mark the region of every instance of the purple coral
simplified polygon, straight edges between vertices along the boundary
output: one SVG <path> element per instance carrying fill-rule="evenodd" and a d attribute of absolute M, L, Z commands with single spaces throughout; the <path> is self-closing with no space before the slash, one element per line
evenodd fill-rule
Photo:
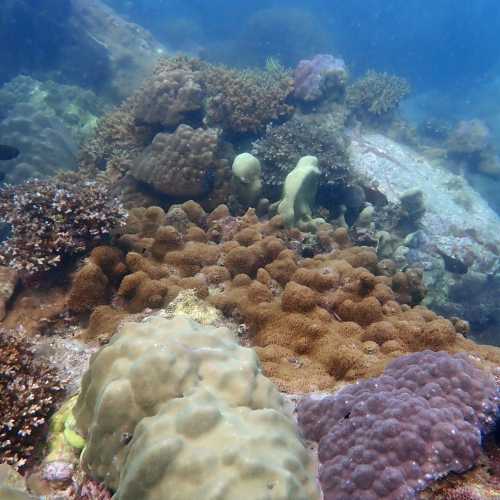
<path fill-rule="evenodd" d="M 335 57 L 329 54 L 318 54 L 309 60 L 305 59 L 300 61 L 294 73 L 294 94 L 296 98 L 309 102 L 319 100 L 335 88 L 344 89 L 347 78 L 347 71 L 343 59 Z"/>
<path fill-rule="evenodd" d="M 390 363 L 382 376 L 351 385 L 335 394 L 322 398 L 307 397 L 298 405 L 298 419 L 306 437 L 319 442 L 320 476 L 325 500 L 343 500 L 412 499 L 432 481 L 452 472 L 460 473 L 472 467 L 480 454 L 482 433 L 490 430 L 497 414 L 500 401 L 499 390 L 493 377 L 476 367 L 466 354 L 451 355 L 444 352 L 425 351 L 398 358 Z"/>

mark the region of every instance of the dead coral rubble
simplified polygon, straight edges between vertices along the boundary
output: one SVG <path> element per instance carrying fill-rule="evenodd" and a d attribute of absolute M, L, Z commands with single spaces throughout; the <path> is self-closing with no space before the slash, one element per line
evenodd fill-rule
<path fill-rule="evenodd" d="M 0 334 L 0 393 L 1 397 L 0 412 L 0 462 L 5 462 L 22 470 L 31 465 L 36 459 L 42 443 L 47 422 L 57 403 L 62 396 L 63 392 L 62 382 L 58 377 L 55 371 L 43 362 L 35 360 L 35 341 L 13 335 L 3 330 Z"/>
<path fill-rule="evenodd" d="M 12 235 L 0 245 L 0 263 L 20 271 L 23 275 L 32 276 L 59 267 L 68 257 L 83 253 L 100 242 L 104 242 L 109 239 L 112 231 L 118 228 L 124 223 L 126 216 L 118 201 L 110 196 L 105 185 L 88 182 L 73 184 L 62 182 L 33 180 L 17 186 L 8 185 L 0 189 L 0 217 L 12 227 Z"/>
<path fill-rule="evenodd" d="M 129 312 L 166 306 L 182 289 L 193 289 L 198 297 L 209 301 L 229 317 L 249 327 L 248 341 L 254 345 L 263 365 L 263 370 L 283 391 L 296 392 L 330 389 L 341 381 L 379 375 L 390 360 L 407 353 L 424 350 L 471 351 L 492 362 L 500 362 L 500 353 L 493 348 L 481 347 L 463 337 L 463 325 L 450 321 L 415 303 L 422 297 L 422 286 L 414 270 L 396 273 L 387 271 L 387 262 L 380 264 L 373 248 L 352 246 L 345 229 L 325 225 L 319 228 L 313 245 L 299 230 L 285 228 L 280 216 L 261 222 L 251 209 L 242 217 L 233 217 L 223 204 L 208 214 L 194 201 L 171 207 L 167 214 L 158 207 L 132 210 L 127 229 L 118 242 L 126 253 L 125 262 L 128 271 L 115 290 L 114 305 Z M 300 254 L 306 244 L 314 257 L 304 259 Z"/>

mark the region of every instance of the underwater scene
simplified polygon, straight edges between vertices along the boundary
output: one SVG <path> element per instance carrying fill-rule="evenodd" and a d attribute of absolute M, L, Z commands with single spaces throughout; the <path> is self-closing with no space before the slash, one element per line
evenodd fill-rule
<path fill-rule="evenodd" d="M 0 461 L 0 500 L 500 500 L 500 15 L 498 0 L 181 0 L 2 0 L 0 19 Z"/>

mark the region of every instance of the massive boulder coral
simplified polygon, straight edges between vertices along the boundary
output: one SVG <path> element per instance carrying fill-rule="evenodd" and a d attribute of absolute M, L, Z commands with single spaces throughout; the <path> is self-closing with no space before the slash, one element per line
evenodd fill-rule
<path fill-rule="evenodd" d="M 92 477 L 102 480 L 115 491 L 117 499 L 195 498 L 246 499 L 262 498 L 307 500 L 319 497 L 308 454 L 299 439 L 292 421 L 286 413 L 284 401 L 277 390 L 261 373 L 255 352 L 238 345 L 229 330 L 201 325 L 185 317 L 176 317 L 170 320 L 160 316 L 150 316 L 139 322 L 131 321 L 123 323 L 110 342 L 95 355 L 83 379 L 81 392 L 74 410 L 77 425 L 88 440 L 82 458 L 83 467 Z"/>
<path fill-rule="evenodd" d="M 195 60 L 180 57 L 171 59 L 163 58 L 158 62 L 151 78 L 147 80 L 135 95 L 134 117 L 137 122 L 158 127 L 175 127 L 182 123 L 191 123 L 194 115 L 201 113 L 204 95 L 201 78 L 201 64 Z"/>
<path fill-rule="evenodd" d="M 219 131 L 215 129 L 194 129 L 184 124 L 179 126 L 173 134 L 161 133 L 156 135 L 151 145 L 142 156 L 132 167 L 130 172 L 137 180 L 147 183 L 157 190 L 174 198 L 179 199 L 199 198 L 213 190 L 223 188 L 224 183 L 228 183 L 230 177 L 229 162 L 220 156 L 222 148 Z"/>
<path fill-rule="evenodd" d="M 479 369 L 468 355 L 462 354 L 451 356 L 444 352 L 425 351 L 396 359 L 387 366 L 382 376 L 349 386 L 334 395 L 323 397 L 309 396 L 298 404 L 298 421 L 308 438 L 319 442 L 320 476 L 325 500 L 413 498 L 433 481 L 453 472 L 460 473 L 469 469 L 478 461 L 483 434 L 491 430 L 499 410 L 500 390 L 493 377 Z"/>

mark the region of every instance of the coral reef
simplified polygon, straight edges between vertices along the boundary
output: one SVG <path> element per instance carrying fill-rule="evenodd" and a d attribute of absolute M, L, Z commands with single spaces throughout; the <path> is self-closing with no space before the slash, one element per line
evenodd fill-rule
<path fill-rule="evenodd" d="M 250 70 L 239 71 L 220 66 L 207 66 L 204 72 L 204 79 L 208 95 L 204 119 L 208 126 L 220 127 L 229 135 L 256 134 L 265 130 L 266 125 L 289 117 L 293 111 L 293 107 L 287 103 L 287 98 L 293 93 L 293 81 L 289 74 L 285 72 Z"/>
<path fill-rule="evenodd" d="M 383 119 L 389 117 L 397 108 L 400 102 L 410 91 L 410 87 L 407 81 L 403 78 L 385 73 L 380 73 L 373 71 L 368 71 L 365 76 L 349 85 L 346 92 L 346 104 L 356 118 L 371 124 L 379 122 Z"/>
<path fill-rule="evenodd" d="M 296 116 L 282 125 L 268 127 L 264 136 L 253 143 L 252 152 L 262 163 L 262 180 L 266 190 L 281 188 L 286 176 L 301 157 L 308 155 L 316 156 L 321 166 L 321 184 L 326 185 L 330 183 L 342 183 L 348 176 L 349 167 L 348 142 L 342 130 L 343 119 L 333 119 L 333 123 L 328 116 L 324 119 L 304 116 Z"/>
<path fill-rule="evenodd" d="M 36 341 L 32 339 L 22 338 L 3 330 L 0 334 L 0 392 L 2 400 L 0 407 L 0 461 L 13 465 L 17 469 L 23 470 L 31 465 L 39 458 L 40 448 L 43 443 L 48 418 L 54 410 L 63 393 L 63 382 L 58 376 L 55 370 L 41 360 L 35 359 Z"/>
<path fill-rule="evenodd" d="M 264 372 L 283 390 L 294 393 L 333 388 L 341 381 L 379 375 L 389 361 L 400 355 L 428 348 L 452 352 L 471 351 L 487 362 L 498 363 L 500 355 L 494 348 L 481 347 L 464 338 L 467 328 L 464 322 L 447 320 L 418 304 L 423 299 L 422 273 L 410 268 L 402 272 L 388 258 L 379 262 L 374 248 L 353 246 L 345 229 L 319 223 L 314 237 L 293 228 L 287 229 L 281 215 L 260 222 L 252 209 L 240 218 L 231 216 L 227 207 L 221 205 L 208 214 L 196 203 L 187 202 L 171 208 L 167 214 L 158 207 L 133 210 L 119 244 L 126 253 L 127 274 L 113 290 L 119 300 L 112 301 L 117 311 L 141 312 L 146 308 L 165 308 L 182 290 L 191 289 L 199 297 L 216 306 L 225 316 L 245 325 L 249 344 L 254 346 L 261 360 Z M 102 325 L 112 324 L 116 316 L 112 309 L 99 309 Z M 101 337 L 97 327 L 92 335 Z"/>
<path fill-rule="evenodd" d="M 241 153 L 235 157 L 232 167 L 233 178 L 232 176 L 234 190 L 238 200 L 247 205 L 250 205 L 258 200 L 262 188 L 261 173 L 261 165 L 259 160 L 249 153 Z"/>
<path fill-rule="evenodd" d="M 135 97 L 134 116 L 136 121 L 151 126 L 166 128 L 176 127 L 182 123 L 191 123 L 190 116 L 201 115 L 204 95 L 202 84 L 201 63 L 187 58 L 180 57 L 169 59 L 163 58 L 157 64 L 151 78 L 147 80 L 137 92 Z"/>
<path fill-rule="evenodd" d="M 304 230 L 307 228 L 313 230 L 315 226 L 315 222 L 312 218 L 312 211 L 317 191 L 319 181 L 320 171 L 317 158 L 313 156 L 304 156 L 298 162 L 295 168 L 286 177 L 283 189 L 283 197 L 277 206 L 277 213 L 282 216 L 284 224 L 290 227 L 295 226 Z M 320 221 L 325 222 L 322 218 Z"/>
<path fill-rule="evenodd" d="M 357 498 L 412 498 L 432 482 L 452 472 L 459 473 L 470 469 L 477 461 L 480 453 L 482 434 L 491 430 L 499 409 L 500 393 L 494 378 L 475 366 L 474 360 L 465 354 L 452 356 L 443 352 L 426 351 L 399 358 L 388 365 L 382 376 L 346 387 L 334 395 L 321 398 L 312 396 L 301 401 L 298 406 L 298 418 L 307 438 L 319 442 L 320 476 L 325 500 Z"/>
<path fill-rule="evenodd" d="M 164 318 L 152 315 L 139 322 L 125 321 L 107 345 L 97 353 L 83 379 L 82 390 L 74 410 L 77 425 L 88 439 L 81 462 L 92 477 L 103 480 L 116 494 L 118 499 L 185 498 L 259 498 L 271 489 L 274 499 L 294 498 L 306 500 L 319 497 L 309 456 L 299 439 L 292 421 L 285 411 L 284 401 L 274 386 L 261 374 L 256 355 L 252 350 L 238 346 L 229 330 L 201 325 L 185 317 Z"/>
<path fill-rule="evenodd" d="M 194 129 L 184 124 L 179 126 L 173 134 L 161 133 L 156 135 L 150 147 L 132 167 L 129 172 L 138 180 L 147 183 L 159 191 L 175 199 L 182 199 L 200 198 L 213 191 L 228 191 L 227 184 L 229 180 L 229 162 L 221 156 L 222 150 L 219 131 L 215 129 Z"/>
<path fill-rule="evenodd" d="M 20 271 L 22 276 L 31 276 L 61 266 L 67 258 L 84 252 L 99 243 L 108 240 L 112 231 L 117 229 L 125 222 L 126 215 L 118 202 L 109 195 L 106 185 L 88 182 L 75 184 L 53 181 L 41 181 L 33 180 L 17 186 L 8 185 L 0 189 L 0 217 L 13 227 L 11 236 L 0 244 L 0 263 Z"/>
<path fill-rule="evenodd" d="M 344 61 L 329 54 L 319 54 L 310 59 L 301 60 L 298 64 L 294 72 L 294 96 L 300 100 L 307 102 L 311 102 L 318 101 L 327 97 L 333 96 L 337 98 L 343 97 L 348 76 L 346 67 Z"/>

